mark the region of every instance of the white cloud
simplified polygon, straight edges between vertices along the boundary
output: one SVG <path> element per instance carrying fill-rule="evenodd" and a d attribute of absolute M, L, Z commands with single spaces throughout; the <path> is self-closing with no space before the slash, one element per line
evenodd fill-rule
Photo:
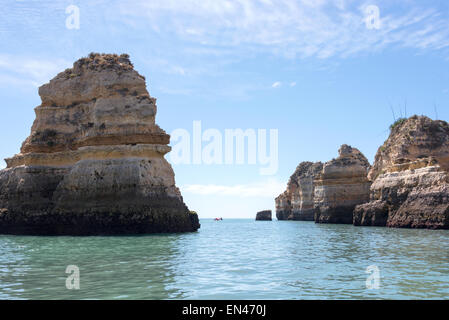
<path fill-rule="evenodd" d="M 234 186 L 218 185 L 213 184 L 205 185 L 197 184 L 189 185 L 185 185 L 181 187 L 182 193 L 188 193 L 200 195 L 208 195 L 229 196 L 244 197 L 242 198 L 252 197 L 256 197 L 271 198 L 273 199 L 281 193 L 282 193 L 285 188 L 285 183 L 281 183 L 275 180 L 268 180 L 263 182 L 248 184 L 232 185 Z"/>
<path fill-rule="evenodd" d="M 177 66 L 172 66 L 172 67 L 171 71 L 175 74 L 180 75 L 185 75 L 186 73 L 185 69 L 181 67 Z"/>
<path fill-rule="evenodd" d="M 282 83 L 278 81 L 276 83 L 275 81 L 272 85 L 272 88 L 277 88 L 281 87 Z"/>
<path fill-rule="evenodd" d="M 381 28 L 373 30 L 366 27 L 364 10 L 368 3 L 361 5 L 359 1 L 349 0 L 263 0 L 225 0 L 221 1 L 211 0 L 153 0 L 151 1 L 137 1 L 134 6 L 120 5 L 120 14 L 125 17 L 142 18 L 150 24 L 168 33 L 174 33 L 184 41 L 197 44 L 226 49 L 230 47 L 257 51 L 266 50 L 289 57 L 317 57 L 323 59 L 337 56 L 346 57 L 361 53 L 381 50 L 388 46 L 406 47 L 420 49 L 440 50 L 449 48 L 449 19 L 431 6 L 423 7 L 419 1 L 408 0 L 407 5 L 380 0 L 376 1 L 380 9 Z"/>
<path fill-rule="evenodd" d="M 49 60 L 0 54 L 0 85 L 29 85 L 37 87 L 47 82 L 58 73 L 71 66 L 70 62 L 60 59 Z"/>
<path fill-rule="evenodd" d="M 292 87 L 296 86 L 297 83 L 295 82 L 291 82 L 290 85 L 290 87 Z"/>

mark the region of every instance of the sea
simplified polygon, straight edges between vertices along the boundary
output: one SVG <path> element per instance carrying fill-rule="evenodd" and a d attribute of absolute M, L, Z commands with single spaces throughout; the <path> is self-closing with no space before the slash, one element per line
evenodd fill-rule
<path fill-rule="evenodd" d="M 350 225 L 322 224 L 294 221 L 255 221 L 251 219 L 226 219 L 219 221 L 200 219 L 201 229 L 195 233 L 142 235 L 138 236 L 46 237 L 0 235 L 0 299 L 178 299 L 242 299 L 249 300 L 272 299 L 281 300 L 304 299 L 449 299 L 449 230 L 398 229 L 377 227 L 357 227 Z"/>

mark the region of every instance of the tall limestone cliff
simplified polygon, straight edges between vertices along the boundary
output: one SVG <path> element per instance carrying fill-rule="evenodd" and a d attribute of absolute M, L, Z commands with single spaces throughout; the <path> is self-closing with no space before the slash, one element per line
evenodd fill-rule
<path fill-rule="evenodd" d="M 367 202 L 369 198 L 370 183 L 367 176 L 370 165 L 365 156 L 357 149 L 347 145 L 342 145 L 339 151 L 339 157 L 325 163 L 322 170 L 315 180 L 315 194 L 314 198 L 315 218 L 315 222 L 320 223 L 335 223 L 352 224 L 353 220 L 353 211 L 356 205 Z"/>
<path fill-rule="evenodd" d="M 278 220 L 291 220 L 314 221 L 314 180 L 317 174 L 321 171 L 323 166 L 321 162 L 314 163 L 310 162 L 301 162 L 298 166 L 292 176 L 291 176 L 287 185 L 287 190 L 276 199 L 276 215 Z"/>
<path fill-rule="evenodd" d="M 170 137 L 155 123 L 156 109 L 156 100 L 148 94 L 144 78 L 135 71 L 128 55 L 92 54 L 75 62 L 72 68 L 66 70 L 38 89 L 42 102 L 35 110 L 36 116 L 30 135 L 22 145 L 20 153 L 6 160 L 8 167 L 0 172 L 0 233 L 57 235 L 64 234 L 80 235 L 173 232 L 195 231 L 199 228 L 198 215 L 190 214 L 175 183 L 173 170 L 163 156 L 171 150 L 168 145 Z"/>
<path fill-rule="evenodd" d="M 288 187 L 287 185 L 287 190 L 283 193 L 278 196 L 275 200 L 276 216 L 277 220 L 293 220 L 293 216 L 291 214 L 292 209 L 291 206 L 291 195 L 289 191 L 288 192 Z"/>
<path fill-rule="evenodd" d="M 354 214 L 354 225 L 361 225 L 445 229 L 449 229 L 449 124 L 444 121 L 436 121 L 424 116 L 414 116 L 408 119 L 402 119 L 393 125 L 389 137 L 379 149 L 376 155 L 374 164 L 369 173 L 369 178 L 373 181 L 370 193 L 370 202 L 356 207 Z"/>
<path fill-rule="evenodd" d="M 339 151 L 339 157 L 324 164 L 320 162 L 303 162 L 299 164 L 295 172 L 290 178 L 285 192 L 276 198 L 276 213 L 278 220 L 306 220 L 321 223 L 352 223 L 354 206 L 369 201 L 369 191 L 370 183 L 367 178 L 367 174 L 370 167 L 369 163 L 360 151 L 344 144 Z"/>

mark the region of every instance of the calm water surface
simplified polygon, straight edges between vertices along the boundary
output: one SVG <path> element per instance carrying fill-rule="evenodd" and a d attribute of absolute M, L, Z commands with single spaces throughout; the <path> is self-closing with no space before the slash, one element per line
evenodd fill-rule
<path fill-rule="evenodd" d="M 449 230 L 442 231 L 357 227 L 349 225 L 318 225 L 311 222 L 289 222 L 285 221 L 257 222 L 250 220 L 226 220 L 218 222 L 203 219 L 200 231 L 188 234 L 115 237 L 54 237 L 0 236 L 0 299 L 423 299 L 449 299 Z M 68 265 L 77 265 L 80 270 L 80 290 L 67 290 L 65 284 L 67 275 L 65 271 Z M 380 271 L 380 289 L 366 289 L 366 267 L 376 265 Z"/>

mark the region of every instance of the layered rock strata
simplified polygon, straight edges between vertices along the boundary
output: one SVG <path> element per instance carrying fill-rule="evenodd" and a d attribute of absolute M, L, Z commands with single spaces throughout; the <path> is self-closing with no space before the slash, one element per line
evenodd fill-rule
<path fill-rule="evenodd" d="M 301 162 L 298 166 L 292 176 L 291 176 L 287 185 L 287 190 L 276 199 L 276 215 L 278 220 L 291 220 L 314 221 L 314 181 L 316 177 L 322 169 L 323 165 L 319 162 L 315 163 L 309 162 Z"/>
<path fill-rule="evenodd" d="M 276 198 L 275 197 L 276 216 L 277 220 L 292 220 L 291 209 L 291 196 L 289 192 L 288 193 L 288 188 L 287 186 L 287 190 Z"/>
<path fill-rule="evenodd" d="M 261 211 L 256 214 L 256 221 L 272 221 L 272 211 L 270 210 L 263 210 L 265 211 Z"/>
<path fill-rule="evenodd" d="M 367 174 L 370 167 L 369 163 L 365 156 L 357 149 L 343 144 L 339 150 L 339 157 L 324 164 L 322 170 L 315 179 L 314 204 L 315 215 L 314 220 L 318 223 L 333 223 L 352 224 L 353 220 L 353 211 L 356 205 L 364 203 L 369 200 L 370 182 L 367 178 Z"/>
<path fill-rule="evenodd" d="M 324 164 L 320 162 L 303 162 L 299 164 L 294 173 L 290 178 L 285 192 L 276 198 L 276 215 L 279 220 L 295 220 L 314 221 L 320 223 L 352 223 L 352 213 L 355 206 L 368 201 L 370 183 L 366 177 L 370 166 L 367 160 L 360 151 L 344 144 L 339 151 L 339 157 Z"/>
<path fill-rule="evenodd" d="M 200 226 L 197 215 L 189 212 L 175 183 L 173 170 L 163 156 L 171 150 L 168 145 L 170 137 L 155 122 L 157 100 L 148 94 L 144 78 L 135 71 L 127 55 L 92 54 L 75 62 L 72 68 L 60 73 L 48 83 L 38 89 L 42 102 L 35 110 L 36 116 L 30 135 L 23 144 L 20 153 L 6 160 L 7 168 L 0 172 L 0 233 L 58 235 L 62 234 L 81 235 L 110 234 L 123 234 L 196 231 Z"/>
<path fill-rule="evenodd" d="M 354 225 L 401 227 L 442 229 L 449 229 L 449 124 L 444 121 L 435 121 L 423 116 L 414 116 L 408 119 L 402 119 L 393 125 L 389 137 L 379 149 L 376 155 L 374 164 L 368 175 L 373 182 L 370 193 L 370 202 L 357 207 L 354 212 Z"/>

